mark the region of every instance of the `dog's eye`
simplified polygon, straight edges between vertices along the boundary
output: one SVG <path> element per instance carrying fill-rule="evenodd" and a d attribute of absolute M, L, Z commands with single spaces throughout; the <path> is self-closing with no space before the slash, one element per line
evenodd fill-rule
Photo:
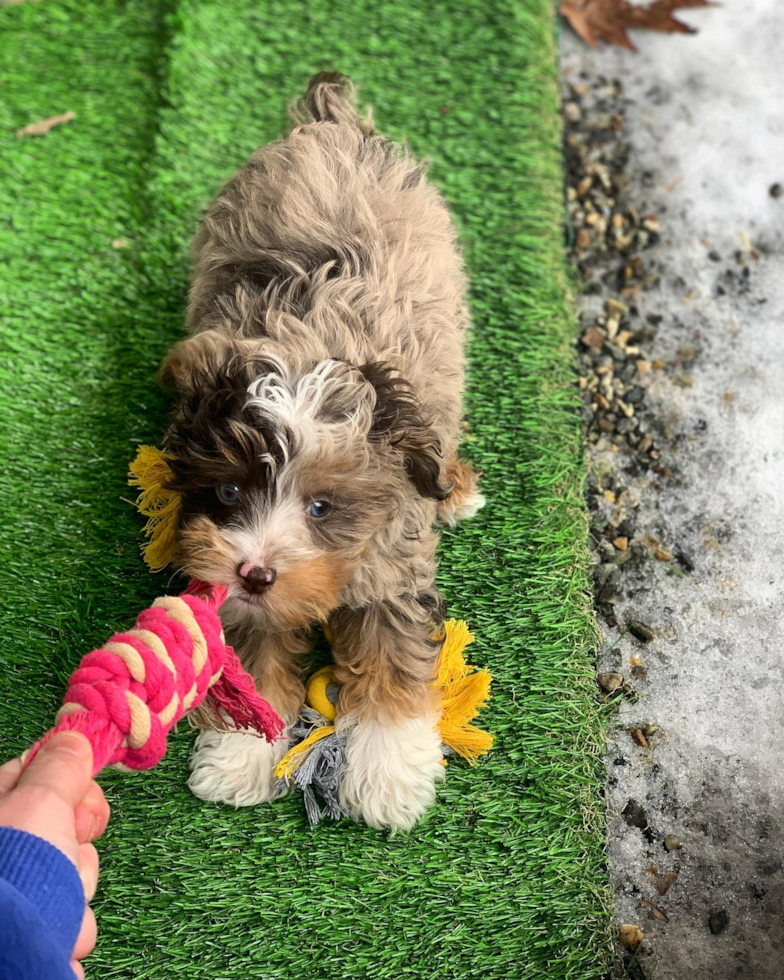
<path fill-rule="evenodd" d="M 314 500 L 308 507 L 306 513 L 313 518 L 322 518 L 328 515 L 332 509 L 332 505 L 326 500 L 318 499 L 320 500 Z"/>
<path fill-rule="evenodd" d="M 216 492 L 220 500 L 226 504 L 234 504 L 240 501 L 241 495 L 240 487 L 233 483 L 225 483 L 216 486 Z"/>

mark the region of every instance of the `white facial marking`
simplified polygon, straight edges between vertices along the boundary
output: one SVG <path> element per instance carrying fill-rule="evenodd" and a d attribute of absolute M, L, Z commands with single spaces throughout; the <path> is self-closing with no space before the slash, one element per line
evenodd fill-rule
<path fill-rule="evenodd" d="M 302 560 L 312 560 L 316 554 L 308 531 L 302 502 L 297 497 L 271 503 L 262 500 L 254 510 L 249 524 L 229 525 L 220 531 L 244 568 L 252 566 L 274 568 L 280 573 Z"/>
<path fill-rule="evenodd" d="M 295 380 L 281 362 L 270 359 L 277 371 L 263 375 L 249 386 L 246 407 L 254 409 L 274 427 L 286 461 L 295 452 L 317 451 L 328 444 L 334 446 L 367 432 L 370 427 L 375 396 L 370 385 L 363 385 L 344 363 L 333 360 L 324 360 L 307 373 Z"/>

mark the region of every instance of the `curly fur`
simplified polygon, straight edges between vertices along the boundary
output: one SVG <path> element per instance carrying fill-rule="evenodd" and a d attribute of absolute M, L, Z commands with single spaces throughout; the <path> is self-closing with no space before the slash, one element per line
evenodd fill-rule
<path fill-rule="evenodd" d="M 313 78 L 305 98 L 292 109 L 293 128 L 286 138 L 261 149 L 232 177 L 208 210 L 194 241 L 194 273 L 188 308 L 189 338 L 173 348 L 162 367 L 162 379 L 180 394 L 165 443 L 183 502 L 177 561 L 185 571 L 228 584 L 232 598 L 225 604 L 227 632 L 264 693 L 288 720 L 295 718 L 302 692 L 292 649 L 301 650 L 303 633 L 316 621 L 330 622 L 343 686 L 343 710 L 358 744 L 349 754 L 363 774 L 348 780 L 352 811 L 382 825 L 408 828 L 430 799 L 437 770 L 430 764 L 398 767 L 397 777 L 379 757 L 386 737 L 394 760 L 406 752 L 406 733 L 430 731 L 434 707 L 429 690 L 438 650 L 429 638 L 441 606 L 434 582 L 437 519 L 450 524 L 482 503 L 472 472 L 456 459 L 464 371 L 465 281 L 454 229 L 444 203 L 407 150 L 374 133 L 371 118 L 358 119 L 347 79 L 330 73 Z M 244 793 L 232 766 L 232 788 L 222 797 L 220 771 L 227 757 L 219 736 L 204 743 L 210 758 L 196 761 L 200 785 L 212 799 L 258 800 L 259 792 Z M 261 596 L 244 595 L 237 570 L 245 561 L 277 570 L 274 585 Z M 215 492 L 222 483 L 240 488 L 240 498 L 228 506 Z M 308 515 L 311 501 L 327 502 L 332 511 L 321 520 Z M 413 794 L 402 787 L 415 770 L 420 783 Z M 378 793 L 401 807 L 380 803 Z"/>

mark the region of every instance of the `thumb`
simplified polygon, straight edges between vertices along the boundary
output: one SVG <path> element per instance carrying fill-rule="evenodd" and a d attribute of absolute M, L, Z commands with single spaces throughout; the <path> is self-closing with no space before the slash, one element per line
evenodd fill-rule
<path fill-rule="evenodd" d="M 43 745 L 17 782 L 17 788 L 39 786 L 53 792 L 72 807 L 76 807 L 83 799 L 90 785 L 92 778 L 92 748 L 86 736 L 74 731 L 63 731 L 55 734 Z"/>

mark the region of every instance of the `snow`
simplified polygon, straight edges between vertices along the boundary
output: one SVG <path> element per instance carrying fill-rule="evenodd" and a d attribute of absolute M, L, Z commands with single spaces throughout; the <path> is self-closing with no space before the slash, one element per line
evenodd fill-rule
<path fill-rule="evenodd" d="M 673 574 L 665 563 L 649 563 L 634 576 L 632 594 L 616 606 L 619 623 L 634 617 L 652 625 L 658 638 L 646 647 L 624 636 L 600 666 L 631 675 L 630 656 L 640 656 L 648 675 L 633 682 L 643 697 L 622 707 L 608 757 L 610 858 L 618 921 L 639 924 L 646 934 L 641 964 L 651 980 L 747 977 L 778 980 L 784 975 L 784 805 L 784 705 L 782 700 L 784 617 L 784 201 L 768 194 L 771 183 L 784 183 L 784 8 L 770 0 L 729 0 L 723 6 L 679 13 L 699 34 L 666 36 L 634 31 L 638 54 L 605 47 L 597 53 L 564 30 L 562 64 L 565 80 L 578 82 L 579 71 L 621 79 L 629 100 L 625 129 L 639 181 L 643 171 L 653 172 L 652 184 L 634 194 L 662 219 L 662 242 L 647 260 L 662 263 L 662 286 L 642 297 L 641 312 L 663 314 L 654 355 L 670 360 L 679 347 L 697 348 L 692 387 L 678 387 L 661 377 L 646 396 L 681 438 L 670 481 L 649 477 L 642 490 L 638 529 L 687 554 L 695 566 L 691 576 Z M 648 814 L 651 840 L 618 815 L 630 797 L 642 803 Z M 646 722 L 660 726 L 647 751 L 634 746 L 626 727 Z M 680 871 L 678 880 L 663 898 L 655 891 L 651 868 Z M 750 271 L 747 291 L 724 276 L 727 269 L 740 273 L 735 252 L 744 251 Z M 725 908 L 730 924 L 719 936 L 709 932 L 708 915 Z M 639 904 L 640 898 L 651 900 L 670 917 L 669 923 L 655 922 Z M 682 837 L 683 849 L 668 854 L 661 841 L 670 832 Z M 607 452 L 601 458 L 622 474 L 624 460 Z M 605 627 L 605 650 L 619 634 Z"/>

